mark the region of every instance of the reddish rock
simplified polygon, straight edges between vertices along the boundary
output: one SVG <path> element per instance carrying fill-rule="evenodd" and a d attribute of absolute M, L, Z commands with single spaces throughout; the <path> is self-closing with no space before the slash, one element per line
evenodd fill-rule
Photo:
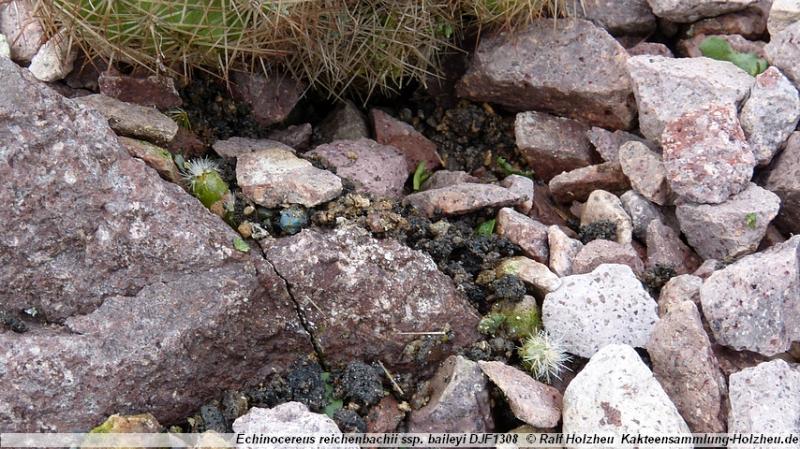
<path fill-rule="evenodd" d="M 681 239 L 678 232 L 656 219 L 651 221 L 648 226 L 646 239 L 647 247 L 647 268 L 654 268 L 657 266 L 673 268 L 678 275 L 692 273 L 697 269 L 702 261 Z"/>
<path fill-rule="evenodd" d="M 101 94 L 121 100 L 120 101 L 153 107 L 162 110 L 176 108 L 182 105 L 182 100 L 175 87 L 174 80 L 170 77 L 154 75 L 146 77 L 139 77 L 123 75 L 115 71 L 105 71 L 98 77 L 98 86 Z"/>
<path fill-rule="evenodd" d="M 503 179 L 500 183 L 501 186 L 506 188 L 522 197 L 528 198 L 516 206 L 516 210 L 524 214 L 528 214 L 531 210 L 533 206 L 534 192 L 534 181 L 528 177 L 512 174 Z"/>
<path fill-rule="evenodd" d="M 409 167 L 413 171 L 420 162 L 424 161 L 427 169 L 431 171 L 443 165 L 435 144 L 420 133 L 411 125 L 395 118 L 378 109 L 372 109 L 370 115 L 374 125 L 375 139 L 378 143 L 392 146 L 398 149 L 405 157 Z"/>
<path fill-rule="evenodd" d="M 629 266 L 638 277 L 644 272 L 644 264 L 635 250 L 630 246 L 625 246 L 613 241 L 601 239 L 597 239 L 588 243 L 582 247 L 575 256 L 572 263 L 572 274 L 582 274 L 589 273 L 602 264 L 619 264 Z"/>
<path fill-rule="evenodd" d="M 596 160 L 589 141 L 586 136 L 588 127 L 576 121 L 539 112 L 526 112 L 517 114 L 515 124 L 515 134 L 517 146 L 520 152 L 533 170 L 537 178 L 548 181 L 553 177 L 563 172 L 590 165 Z"/>
<path fill-rule="evenodd" d="M 786 147 L 776 158 L 767 176 L 765 188 L 778 195 L 781 200 L 781 208 L 775 222 L 778 227 L 788 233 L 800 234 L 800 132 L 794 132 L 787 141 Z"/>
<path fill-rule="evenodd" d="M 767 20 L 773 0 L 761 0 L 752 4 L 745 9 L 740 11 L 700 20 L 689 26 L 687 33 L 689 36 L 701 34 L 712 35 L 717 34 L 740 35 L 748 39 L 759 39 L 765 35 L 767 28 Z"/>
<path fill-rule="evenodd" d="M 631 141 L 637 141 L 642 143 L 655 150 L 657 146 L 643 138 L 625 131 L 617 130 L 612 132 L 599 127 L 592 127 L 586 134 L 586 136 L 602 159 L 608 162 L 617 162 L 619 148 L 625 143 Z"/>
<path fill-rule="evenodd" d="M 558 226 L 553 225 L 548 228 L 548 246 L 550 255 L 549 262 L 550 269 L 556 274 L 561 277 L 568 276 L 573 274 L 573 262 L 575 257 L 584 246 L 579 240 L 573 239 L 566 235 Z"/>
<path fill-rule="evenodd" d="M 462 215 L 485 208 L 498 208 L 516 205 L 523 201 L 522 197 L 505 188 L 491 184 L 463 183 L 442 188 L 423 191 L 406 196 L 402 203 L 418 208 L 429 217 L 440 215 Z"/>
<path fill-rule="evenodd" d="M 392 433 L 396 432 L 397 428 L 405 416 L 405 413 L 399 409 L 397 401 L 391 396 L 387 396 L 370 409 L 366 417 L 367 433 Z"/>
<path fill-rule="evenodd" d="M 513 414 L 519 419 L 535 427 L 551 429 L 556 427 L 561 418 L 562 395 L 556 388 L 537 381 L 527 374 L 515 368 L 498 361 L 480 361 L 478 363 L 481 369 L 498 388 L 502 391 L 508 402 Z"/>
<path fill-rule="evenodd" d="M 41 22 L 36 16 L 35 6 L 36 2 L 29 0 L 15 0 L 0 3 L 0 34 L 4 34 L 10 47 L 10 55 L 13 61 L 23 64 L 28 64 L 44 43 L 46 34 Z"/>
<path fill-rule="evenodd" d="M 690 274 L 683 274 L 671 278 L 662 288 L 659 294 L 658 300 L 659 310 L 659 316 L 662 317 L 669 312 L 672 307 L 686 301 L 690 301 L 700 308 L 700 303 L 699 292 L 703 282 L 703 278 Z"/>
<path fill-rule="evenodd" d="M 320 143 L 328 143 L 340 140 L 356 140 L 370 137 L 365 117 L 359 108 L 349 100 L 345 101 L 324 118 L 316 130 L 316 134 Z"/>
<path fill-rule="evenodd" d="M 556 176 L 550 180 L 549 186 L 551 194 L 556 201 L 569 204 L 574 201 L 586 201 L 592 191 L 599 189 L 617 193 L 621 193 L 630 188 L 630 184 L 619 163 L 615 162 L 606 162 L 606 163 L 579 168 Z"/>
<path fill-rule="evenodd" d="M 497 215 L 497 233 L 520 247 L 526 255 L 541 263 L 547 263 L 549 258 L 548 245 L 547 241 L 548 237 L 548 230 L 547 226 L 516 211 L 510 208 L 502 208 Z"/>
<path fill-rule="evenodd" d="M 534 191 L 534 196 L 531 211 L 527 214 L 536 220 L 541 222 L 546 225 L 557 225 L 573 236 L 576 234 L 569 228 L 567 221 L 570 217 L 569 213 L 562 210 L 554 203 L 549 191 L 549 187 L 545 184 L 536 184 Z"/>
<path fill-rule="evenodd" d="M 516 110 L 540 110 L 580 120 L 593 125 L 617 129 L 630 128 L 636 116 L 630 81 L 625 68 L 628 53 L 606 31 L 585 20 L 573 19 L 554 21 L 544 18 L 535 20 L 526 28 L 515 33 L 505 32 L 482 38 L 466 74 L 456 86 L 459 96 L 474 100 L 497 103 Z"/>
<path fill-rule="evenodd" d="M 621 168 L 634 190 L 653 203 L 663 206 L 672 203 L 672 193 L 666 175 L 666 171 L 660 154 L 649 149 L 646 145 L 635 141 L 626 143 L 620 147 L 619 156 Z"/>
<path fill-rule="evenodd" d="M 299 125 L 291 125 L 284 129 L 277 130 L 270 132 L 267 138 L 284 144 L 296 150 L 302 152 L 308 150 L 310 147 L 313 133 L 313 129 L 311 123 L 306 123 Z"/>
<path fill-rule="evenodd" d="M 463 183 L 480 183 L 480 179 L 477 178 L 464 171 L 458 171 L 440 170 L 433 173 L 421 186 L 421 190 L 430 190 L 437 189 Z"/>
<path fill-rule="evenodd" d="M 260 73 L 235 72 L 232 76 L 232 89 L 235 96 L 252 108 L 253 119 L 260 125 L 266 127 L 282 122 L 286 119 L 302 96 L 306 87 L 302 82 L 294 80 L 289 75 L 281 74 L 273 74 L 268 77 Z"/>
<path fill-rule="evenodd" d="M 176 134 L 170 142 L 166 146 L 167 149 L 174 154 L 180 154 L 186 158 L 194 158 L 202 156 L 207 152 L 208 148 L 193 132 L 187 129 L 179 127 Z"/>
<path fill-rule="evenodd" d="M 666 57 L 670 58 L 674 57 L 672 51 L 664 44 L 652 42 L 641 42 L 627 49 L 627 51 L 630 56 L 648 55 Z"/>

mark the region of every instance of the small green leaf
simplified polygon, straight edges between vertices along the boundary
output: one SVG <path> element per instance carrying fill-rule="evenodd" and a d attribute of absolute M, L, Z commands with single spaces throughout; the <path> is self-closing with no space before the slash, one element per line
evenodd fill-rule
<path fill-rule="evenodd" d="M 507 175 L 518 175 L 530 178 L 533 178 L 534 172 L 531 170 L 519 170 L 514 168 L 512 164 L 508 162 L 505 158 L 499 156 L 496 158 L 496 162 L 499 168 Z"/>
<path fill-rule="evenodd" d="M 235 237 L 233 240 L 233 244 L 235 249 L 239 251 L 244 253 L 248 253 L 250 250 L 250 248 L 247 242 L 241 237 Z"/>
<path fill-rule="evenodd" d="M 476 229 L 476 235 L 488 236 L 492 235 L 494 231 L 496 223 L 496 219 L 491 219 L 479 225 Z"/>
<path fill-rule="evenodd" d="M 328 417 L 333 418 L 335 412 L 343 407 L 343 401 L 338 399 L 332 401 L 325 406 L 324 412 Z"/>
<path fill-rule="evenodd" d="M 751 229 L 756 229 L 757 221 L 757 217 L 756 213 L 752 212 L 745 215 L 745 221 L 747 226 Z"/>
<path fill-rule="evenodd" d="M 417 166 L 414 173 L 412 182 L 412 186 L 414 191 L 419 191 L 422 185 L 426 180 L 430 178 L 431 174 L 427 169 L 426 162 L 421 160 Z"/>
<path fill-rule="evenodd" d="M 752 76 L 756 76 L 764 71 L 768 68 L 768 64 L 766 60 L 759 58 L 754 53 L 742 53 L 735 51 L 725 39 L 716 36 L 712 36 L 707 38 L 698 46 L 703 56 L 718 60 L 731 62 Z"/>

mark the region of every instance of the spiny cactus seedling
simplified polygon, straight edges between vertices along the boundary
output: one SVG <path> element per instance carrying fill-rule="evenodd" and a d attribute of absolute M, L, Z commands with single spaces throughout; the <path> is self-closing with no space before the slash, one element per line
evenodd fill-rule
<path fill-rule="evenodd" d="M 184 169 L 183 176 L 187 180 L 192 194 L 201 201 L 202 204 L 215 214 L 227 220 L 230 216 L 233 210 L 233 196 L 228 185 L 221 177 L 217 163 L 207 158 L 201 158 L 188 161 L 184 163 Z"/>
<path fill-rule="evenodd" d="M 542 330 L 537 333 L 527 338 L 518 350 L 518 353 L 523 363 L 530 371 L 535 378 L 544 382 L 549 383 L 554 379 L 559 379 L 562 372 L 571 358 L 565 351 L 560 341 L 559 341 L 544 330 Z"/>

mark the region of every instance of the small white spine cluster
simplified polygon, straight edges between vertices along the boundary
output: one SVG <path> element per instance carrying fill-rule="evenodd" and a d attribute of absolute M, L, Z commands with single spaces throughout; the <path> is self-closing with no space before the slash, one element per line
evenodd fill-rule
<path fill-rule="evenodd" d="M 518 348 L 518 352 L 523 362 L 530 370 L 534 377 L 543 382 L 549 383 L 554 379 L 560 379 L 560 374 L 566 369 L 566 365 L 571 359 L 564 349 L 560 341 L 552 336 L 544 330 L 540 330 L 539 332 L 529 337 L 524 341 L 522 346 Z"/>

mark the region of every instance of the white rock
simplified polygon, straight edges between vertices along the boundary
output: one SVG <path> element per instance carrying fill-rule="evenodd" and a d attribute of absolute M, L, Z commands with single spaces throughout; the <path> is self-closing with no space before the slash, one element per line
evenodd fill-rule
<path fill-rule="evenodd" d="M 555 337 L 562 341 L 567 352 L 584 357 L 590 357 L 605 345 L 618 343 L 641 347 L 646 345 L 657 319 L 657 304 L 647 292 L 628 265 L 603 264 L 590 273 L 563 277 L 560 289 L 546 295 L 542 311 L 544 327 Z"/>
<path fill-rule="evenodd" d="M 626 433 L 643 434 L 689 434 L 689 428 L 652 373 L 642 361 L 634 349 L 626 345 L 615 344 L 606 346 L 596 353 L 582 370 L 567 387 L 563 400 L 563 433 L 603 433 L 621 435 Z M 692 445 L 670 445 L 671 448 L 682 447 L 691 448 Z"/>
<path fill-rule="evenodd" d="M 717 0 L 647 0 L 655 15 L 673 22 L 684 23 L 694 22 L 705 17 L 713 17 L 732 12 L 738 11 L 745 8 L 757 0 L 727 0 L 723 1 Z"/>
<path fill-rule="evenodd" d="M 730 411 L 728 417 L 728 433 L 800 434 L 800 369 L 791 367 L 782 359 L 761 363 L 755 366 L 730 375 L 729 387 L 730 393 Z"/>
<path fill-rule="evenodd" d="M 232 425 L 234 433 L 298 435 L 321 434 L 340 435 L 341 431 L 333 420 L 324 414 L 312 413 L 304 404 L 297 402 L 288 402 L 269 409 L 253 407 L 244 415 L 236 419 Z M 262 448 L 277 449 L 292 447 L 297 445 L 277 444 L 276 445 L 240 446 L 244 449 Z M 342 445 L 341 448 L 354 449 L 359 449 L 359 445 Z M 314 448 L 321 448 L 326 446 L 314 445 L 303 445 L 303 447 Z"/>
<path fill-rule="evenodd" d="M 707 58 L 669 58 L 657 56 L 643 55 L 629 58 L 628 67 L 633 83 L 634 92 L 639 112 L 640 130 L 644 136 L 653 141 L 659 141 L 666 123 L 678 118 L 685 113 L 702 107 L 709 103 L 725 103 L 737 105 L 747 96 L 754 80 L 751 76 L 731 63 Z"/>
<path fill-rule="evenodd" d="M 44 30 L 40 22 L 34 15 L 34 2 L 30 0 L 13 0 L 0 3 L 0 33 L 6 36 L 10 47 L 11 58 L 16 62 L 23 64 L 29 63 L 44 42 Z"/>
<path fill-rule="evenodd" d="M 794 22 L 800 21 L 800 0 L 773 0 L 769 13 L 767 23 L 767 28 L 770 35 L 774 36 Z"/>
<path fill-rule="evenodd" d="M 776 67 L 769 67 L 766 71 L 757 76 L 749 97 L 745 102 L 739 116 L 740 122 L 758 164 L 767 165 L 796 128 L 800 117 L 800 97 L 797 90 L 787 78 Z"/>
<path fill-rule="evenodd" d="M 41 81 L 50 82 L 60 80 L 67 76 L 73 70 L 74 62 L 77 56 L 77 52 L 72 49 L 69 38 L 65 32 L 60 32 L 52 37 L 43 45 L 32 59 L 29 69 L 34 76 Z"/>
<path fill-rule="evenodd" d="M 556 225 L 551 225 L 548 229 L 549 265 L 551 270 L 560 277 L 572 275 L 572 266 L 574 258 L 584 245 L 579 240 L 573 239 L 568 236 Z"/>
<path fill-rule="evenodd" d="M 631 244 L 632 238 L 632 222 L 630 217 L 624 209 L 620 200 L 616 195 L 602 190 L 596 190 L 591 193 L 584 206 L 580 224 L 584 226 L 600 221 L 609 221 L 616 224 L 616 242 L 622 245 L 627 245 Z"/>

